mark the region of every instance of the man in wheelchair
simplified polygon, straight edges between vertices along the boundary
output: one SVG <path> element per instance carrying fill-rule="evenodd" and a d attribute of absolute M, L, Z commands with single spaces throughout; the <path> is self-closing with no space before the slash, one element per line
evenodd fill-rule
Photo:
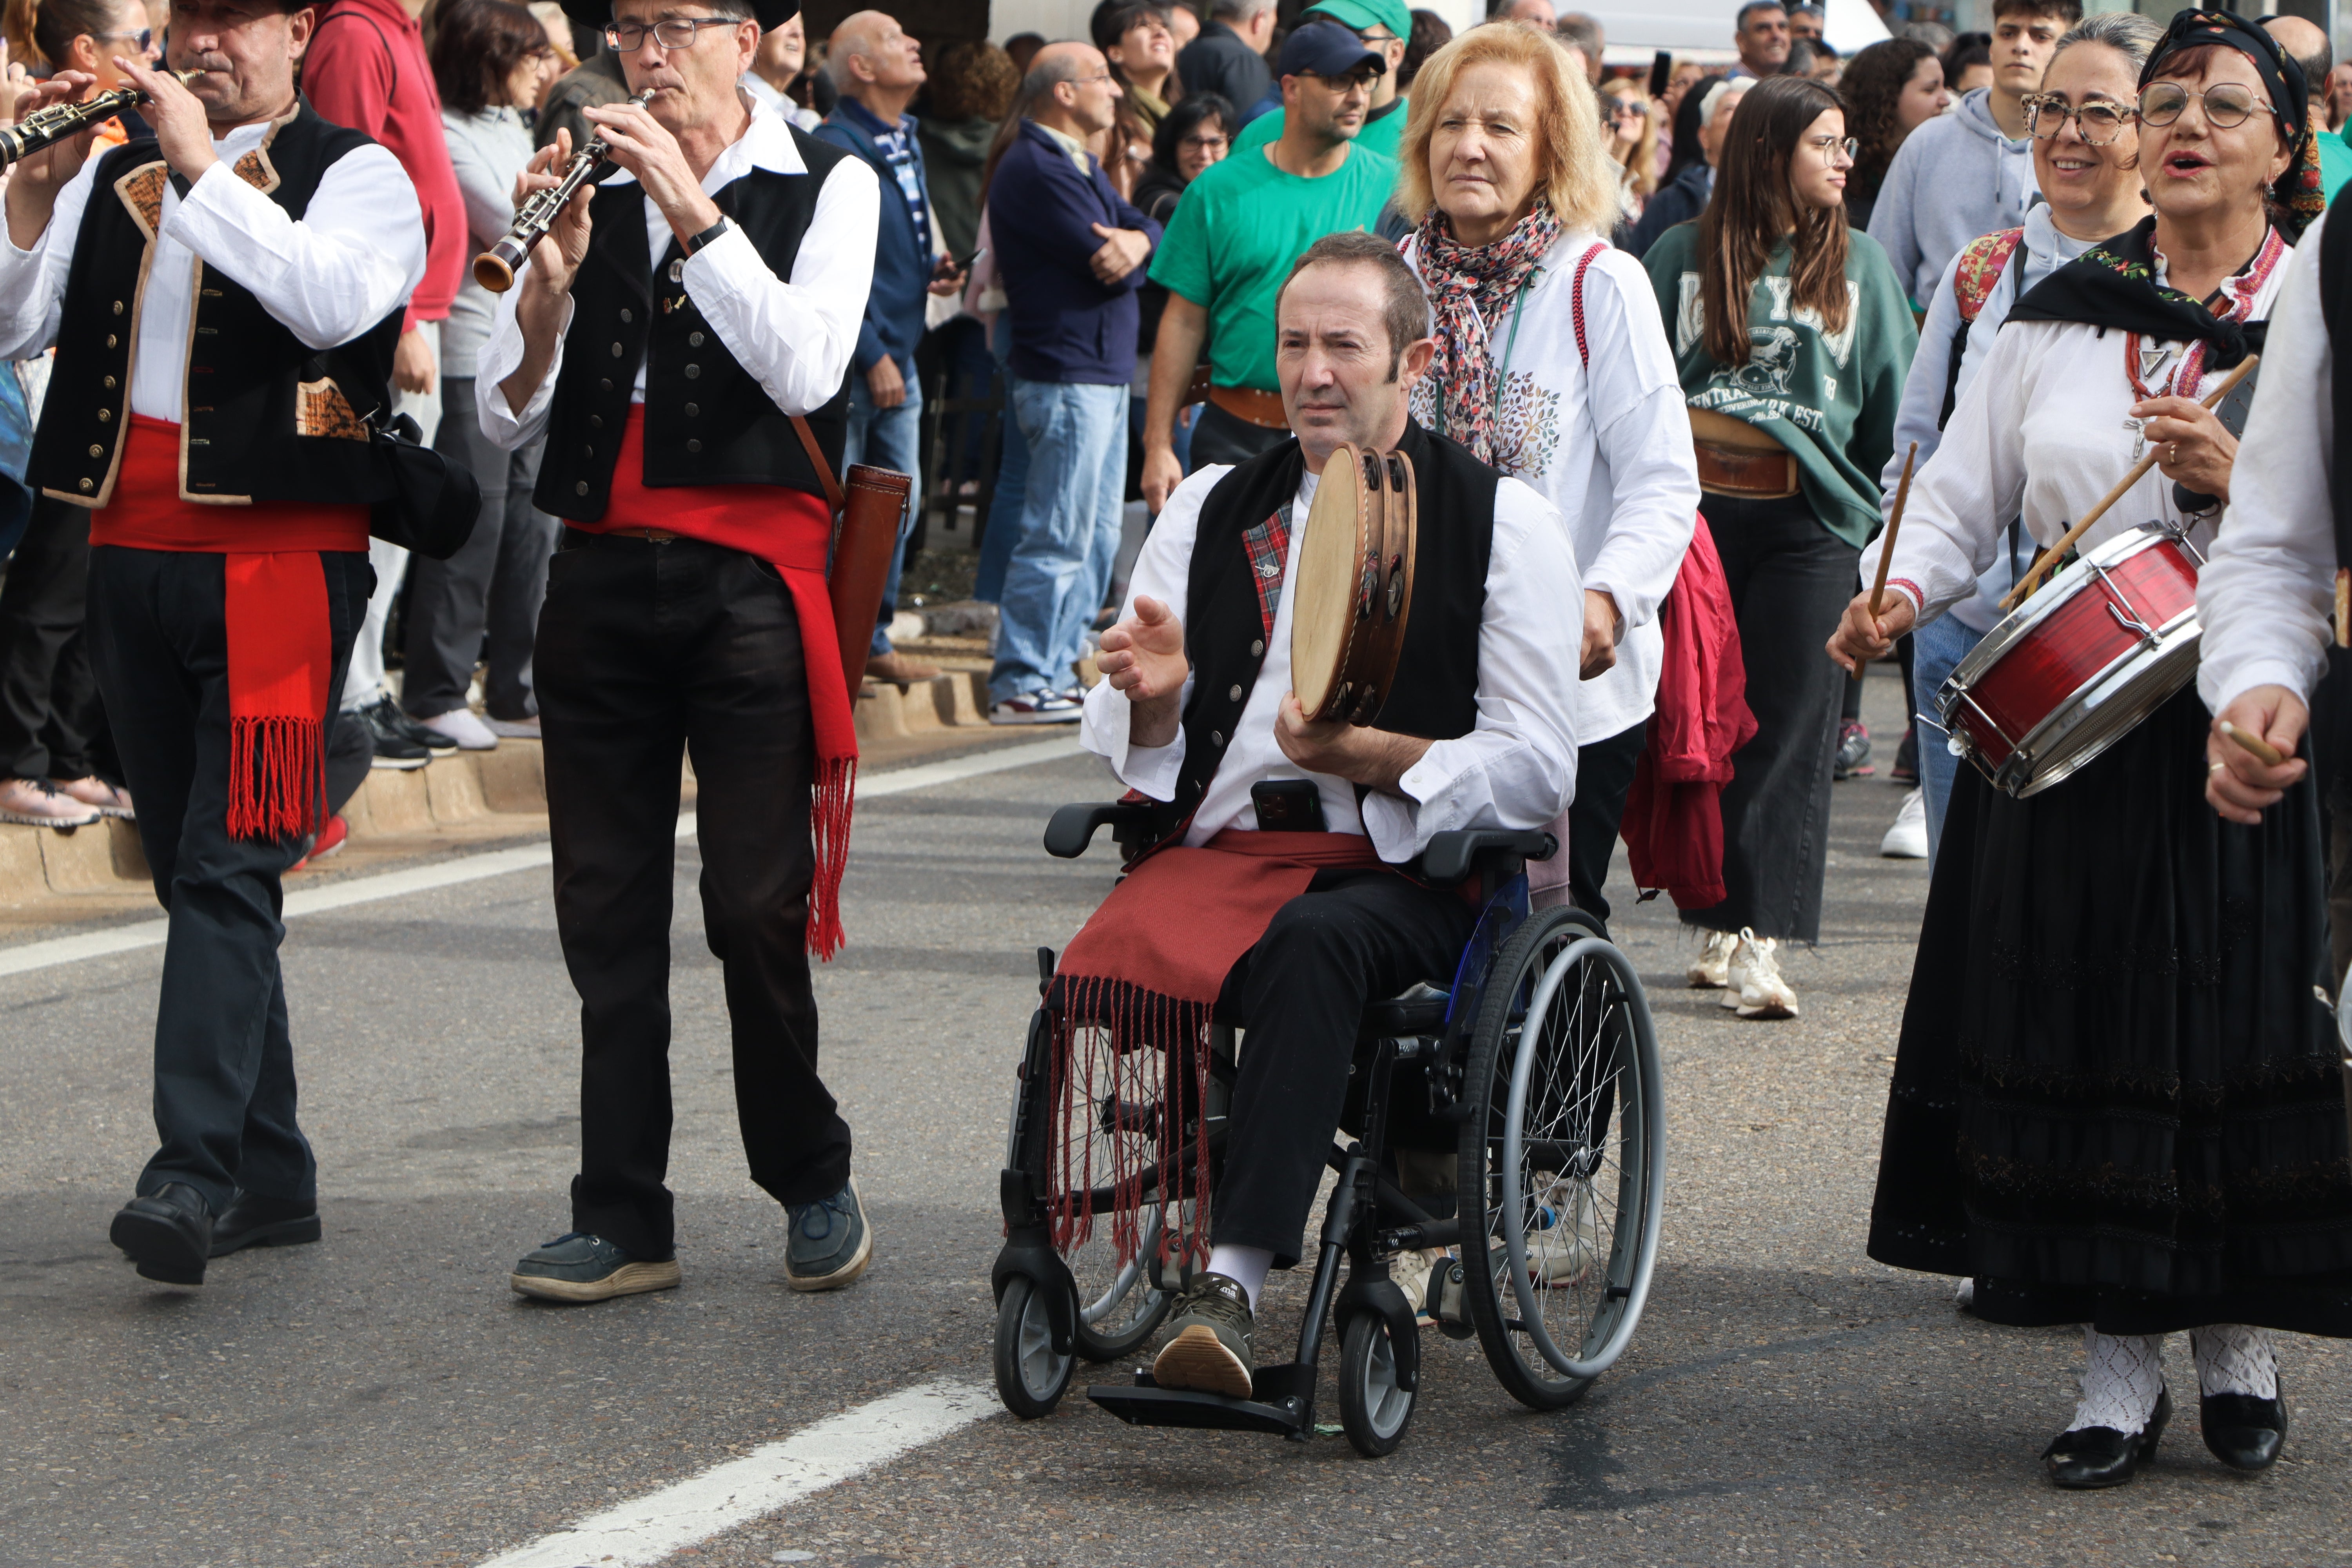
<path fill-rule="evenodd" d="M 1254 1309 L 1269 1268 L 1293 1267 L 1345 1099 L 1360 1018 L 1368 1003 L 1453 973 L 1477 912 L 1461 891 L 1418 879 L 1419 858 L 1442 830 L 1540 828 L 1565 810 L 1573 794 L 1581 592 L 1567 527 L 1549 501 L 1407 419 L 1407 396 L 1433 355 L 1422 286 L 1385 241 L 1353 232 L 1324 237 L 1300 258 L 1276 298 L 1277 364 L 1285 411 L 1297 439 L 1242 465 L 1204 467 L 1172 492 L 1139 559 L 1123 619 L 1102 637 L 1101 683 L 1086 701 L 1081 738 L 1151 810 L 1154 840 L 1064 953 L 1055 984 L 1137 1047 L 1175 1047 L 1214 1016 L 1245 1028 L 1211 1223 L 1207 1268 L 1191 1277 L 1152 1372 L 1158 1384 L 1247 1397 L 1252 1390 Z M 1409 456 L 1418 489 L 1419 541 L 1406 637 L 1391 689 L 1370 727 L 1308 721 L 1291 688 L 1292 588 L 1305 521 L 1326 460 L 1341 443 Z"/>

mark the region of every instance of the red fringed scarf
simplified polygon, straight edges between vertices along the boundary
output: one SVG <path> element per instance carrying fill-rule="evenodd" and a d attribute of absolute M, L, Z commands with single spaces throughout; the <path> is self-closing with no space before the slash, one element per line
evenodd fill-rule
<path fill-rule="evenodd" d="M 1209 1185 L 1205 1139 L 1186 1136 L 1186 1120 L 1196 1129 L 1208 1088 L 1207 1026 L 1226 976 L 1286 902 L 1305 892 L 1319 868 L 1381 865 L 1369 837 L 1352 834 L 1266 833 L 1227 828 L 1200 848 L 1167 847 L 1134 865 L 1074 938 L 1058 963 L 1055 983 L 1057 1027 L 1050 1097 L 1055 1168 L 1048 1173 L 1054 1244 L 1065 1253 L 1090 1238 L 1096 1210 L 1108 1205 L 1120 1263 L 1135 1258 L 1142 1241 L 1142 1194 L 1156 1189 L 1166 1205 L 1193 1200 L 1191 1215 L 1172 1220 L 1160 1246 L 1163 1260 L 1207 1252 Z"/>
<path fill-rule="evenodd" d="M 364 506 L 269 502 L 232 505 L 187 500 L 181 495 L 181 426 L 133 415 L 112 496 L 90 519 L 93 545 L 224 555 L 224 604 L 231 731 L 227 828 L 233 837 L 262 841 L 299 837 L 318 829 L 324 797 L 325 732 L 334 648 L 320 551 L 366 552 L 370 510 Z"/>
<path fill-rule="evenodd" d="M 857 752 L 851 695 L 845 684 L 825 575 L 834 524 L 824 500 L 788 488 L 760 484 L 646 488 L 643 482 L 643 406 L 632 405 L 614 468 L 610 502 L 601 521 L 568 525 L 593 533 L 650 528 L 745 552 L 775 567 L 792 595 L 799 626 L 816 751 L 811 816 L 814 864 L 806 942 L 810 953 L 828 961 L 846 941 L 838 900 L 851 837 Z"/>

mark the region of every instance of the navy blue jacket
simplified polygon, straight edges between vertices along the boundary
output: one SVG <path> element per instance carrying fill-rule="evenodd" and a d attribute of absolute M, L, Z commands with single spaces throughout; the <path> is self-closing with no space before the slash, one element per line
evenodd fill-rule
<path fill-rule="evenodd" d="M 1008 297 L 1012 340 L 1009 368 L 1019 378 L 1044 383 L 1127 385 L 1134 377 L 1139 308 L 1136 291 L 1145 281 L 1149 264 L 1138 266 L 1118 282 L 1107 285 L 1096 279 L 1088 261 L 1106 243 L 1091 226 L 1140 230 L 1157 246 L 1162 228 L 1118 195 L 1096 161 L 1082 176 L 1064 147 L 1034 122 L 1024 120 L 996 169 L 987 199 L 991 210 L 1006 216 L 991 221 L 992 239 Z"/>
<path fill-rule="evenodd" d="M 846 99 L 812 134 L 851 150 L 870 164 L 882 186 L 872 284 L 852 365 L 862 374 L 887 354 L 894 360 L 903 378 L 914 379 L 913 354 L 925 329 L 928 291 L 937 264 L 907 202 L 890 162 L 869 134 L 851 119 Z M 929 198 L 919 139 L 910 136 L 917 172 Z"/>
<path fill-rule="evenodd" d="M 1667 229 L 1702 216 L 1711 197 L 1711 167 L 1703 162 L 1696 162 L 1685 167 L 1672 183 L 1655 192 L 1649 200 L 1624 248 L 1638 258 L 1643 255 Z"/>

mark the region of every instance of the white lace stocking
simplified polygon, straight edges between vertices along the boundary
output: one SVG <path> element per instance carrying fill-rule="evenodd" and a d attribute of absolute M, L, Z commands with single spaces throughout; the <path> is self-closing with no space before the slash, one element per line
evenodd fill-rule
<path fill-rule="evenodd" d="M 2203 1394 L 2244 1394 L 2266 1400 L 2277 1397 L 2276 1358 L 2270 1331 L 2242 1324 L 2209 1325 L 2191 1331 L 2190 1342 Z"/>
<path fill-rule="evenodd" d="M 2129 1435 L 2143 1431 L 2165 1387 L 2160 1336 L 2110 1336 L 2086 1327 L 2087 1366 L 2082 1379 L 2082 1398 L 2068 1431 L 2103 1426 Z"/>

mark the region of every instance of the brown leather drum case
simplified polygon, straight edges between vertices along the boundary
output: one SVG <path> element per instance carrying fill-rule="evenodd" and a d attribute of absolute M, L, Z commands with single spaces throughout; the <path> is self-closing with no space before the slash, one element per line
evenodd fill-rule
<path fill-rule="evenodd" d="M 1328 458 L 1306 521 L 1295 584 L 1291 640 L 1293 689 L 1309 720 L 1372 724 L 1391 691 L 1410 616 L 1417 544 L 1417 489 L 1410 459 L 1402 452 L 1377 454 L 1344 443 Z"/>
<path fill-rule="evenodd" d="M 846 688 L 854 703 L 861 689 L 890 564 L 913 480 L 909 475 L 869 465 L 850 464 L 827 584 L 835 618 Z"/>

